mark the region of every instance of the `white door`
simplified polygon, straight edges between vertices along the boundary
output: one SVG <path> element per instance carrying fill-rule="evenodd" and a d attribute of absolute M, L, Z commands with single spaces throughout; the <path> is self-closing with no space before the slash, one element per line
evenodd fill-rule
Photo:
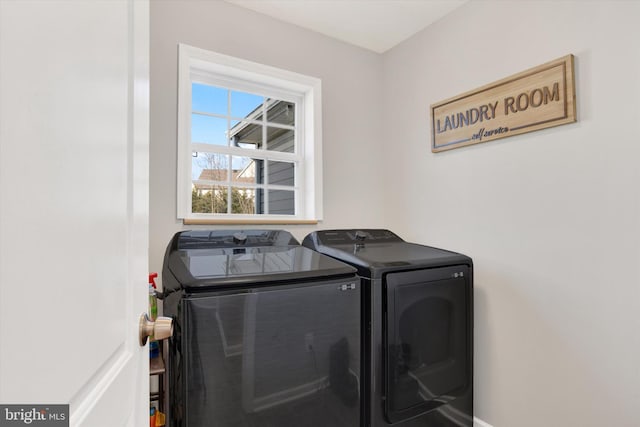
<path fill-rule="evenodd" d="M 149 13 L 147 0 L 0 0 L 0 404 L 70 404 L 70 426 L 148 426 L 148 352 L 137 343 L 138 317 L 147 308 L 148 198 L 148 61 Z"/>

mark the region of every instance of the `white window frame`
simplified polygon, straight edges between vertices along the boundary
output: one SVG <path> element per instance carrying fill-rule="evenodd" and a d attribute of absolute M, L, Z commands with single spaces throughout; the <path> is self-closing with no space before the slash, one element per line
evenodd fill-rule
<path fill-rule="evenodd" d="M 232 223 L 314 223 L 322 219 L 322 150 L 321 83 L 320 79 L 179 43 L 178 76 L 177 192 L 177 217 L 188 224 L 227 222 Z M 295 215 L 249 214 L 207 214 L 191 212 L 192 164 L 192 153 L 194 149 L 191 139 L 191 92 L 192 82 L 199 82 L 259 94 L 267 89 L 272 96 L 276 94 L 280 99 L 296 101 L 296 153 L 269 152 L 269 159 L 287 161 L 297 162 L 295 181 L 296 193 Z M 230 146 L 215 151 L 246 157 L 246 151 Z"/>

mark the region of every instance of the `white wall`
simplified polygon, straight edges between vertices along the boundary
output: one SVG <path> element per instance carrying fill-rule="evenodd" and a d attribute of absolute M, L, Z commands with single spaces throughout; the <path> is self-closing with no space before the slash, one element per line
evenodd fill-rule
<path fill-rule="evenodd" d="M 174 233 L 184 228 L 204 228 L 200 227 L 184 227 L 176 218 L 176 140 L 177 44 L 182 43 L 321 78 L 323 87 L 324 220 L 319 226 L 325 228 L 369 226 L 381 228 L 383 219 L 382 177 L 378 173 L 384 162 L 381 154 L 382 110 L 381 88 L 382 80 L 382 59 L 379 55 L 220 1 L 151 1 L 151 135 L 150 158 L 150 271 L 161 271 L 163 254 L 169 240 Z M 315 226 L 286 226 L 300 240 Z"/>
<path fill-rule="evenodd" d="M 476 415 L 496 427 L 634 427 L 640 423 L 636 408 L 640 403 L 640 200 L 638 191 L 640 148 L 640 95 L 639 2 L 585 2 L 473 1 L 381 56 L 219 1 L 159 1 L 151 3 L 151 110 L 150 269 L 160 271 L 165 247 L 172 234 L 184 227 L 175 217 L 177 42 L 184 43 L 319 77 L 323 80 L 325 221 L 317 227 L 388 227 L 410 240 L 460 251 L 474 257 L 476 271 Z M 430 153 L 429 118 L 430 104 L 570 53 L 575 54 L 578 123 L 437 154 Z M 287 226 L 299 239 L 316 227 Z"/>
<path fill-rule="evenodd" d="M 385 137 L 390 185 L 386 190 L 386 225 L 408 239 L 456 250 L 472 256 L 475 262 L 476 416 L 496 427 L 632 427 L 640 425 L 640 201 L 638 188 L 640 183 L 640 49 L 637 42 L 640 38 L 640 2 L 584 2 L 472 1 L 383 56 Z M 570 53 L 575 55 L 578 123 L 437 154 L 430 153 L 429 105 Z"/>

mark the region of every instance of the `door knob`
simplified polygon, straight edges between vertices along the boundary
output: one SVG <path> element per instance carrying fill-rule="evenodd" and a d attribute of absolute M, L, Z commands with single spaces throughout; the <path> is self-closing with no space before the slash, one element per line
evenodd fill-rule
<path fill-rule="evenodd" d="M 154 322 L 149 318 L 147 313 L 145 313 L 140 316 L 139 327 L 139 341 L 141 346 L 145 345 L 149 337 L 153 336 L 155 340 L 161 340 L 172 336 L 173 332 L 173 322 L 172 318 L 166 317 L 158 317 Z"/>

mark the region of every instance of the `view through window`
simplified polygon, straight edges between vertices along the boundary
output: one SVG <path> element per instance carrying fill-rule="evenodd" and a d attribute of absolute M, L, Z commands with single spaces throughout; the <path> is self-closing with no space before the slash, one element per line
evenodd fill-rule
<path fill-rule="evenodd" d="M 188 221 L 228 220 L 285 221 L 315 221 L 321 218 L 322 185 L 321 170 L 321 84 L 319 79 L 184 45 L 179 45 L 178 125 L 178 217 Z"/>
<path fill-rule="evenodd" d="M 192 213 L 265 214 L 295 215 L 295 177 L 296 161 L 283 161 L 271 153 L 295 153 L 296 124 L 295 119 L 296 103 L 199 83 L 192 83 L 192 96 L 191 138 L 194 151 L 192 155 Z"/>

